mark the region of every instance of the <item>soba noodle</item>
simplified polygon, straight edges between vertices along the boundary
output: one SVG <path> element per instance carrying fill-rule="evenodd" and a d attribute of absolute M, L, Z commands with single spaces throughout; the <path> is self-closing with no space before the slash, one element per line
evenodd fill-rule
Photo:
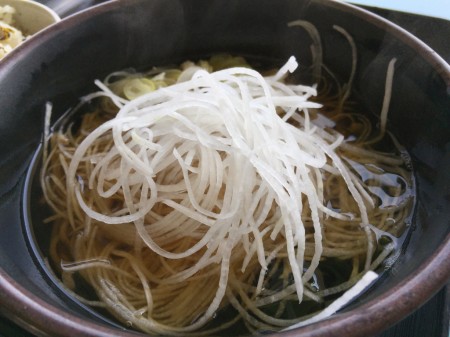
<path fill-rule="evenodd" d="M 392 139 L 383 122 L 381 132 L 372 130 L 367 118 L 348 109 L 348 92 L 326 99 L 313 87 L 288 83 L 285 78 L 297 68 L 297 62 L 293 57 L 275 74 L 265 76 L 250 67 L 243 58 L 216 56 L 207 62 L 185 63 L 178 69 L 156 69 L 146 73 L 117 72 L 96 83 L 100 90 L 83 98 L 82 104 L 47 137 L 41 181 L 45 197 L 54 214 L 47 220 L 53 224 L 50 255 L 66 286 L 77 292 L 77 274 L 96 292 L 97 299 L 78 297 L 90 304 L 105 308 L 122 322 L 145 332 L 168 335 L 202 335 L 218 333 L 239 324 L 251 332 L 279 330 L 306 320 L 343 292 L 351 288 L 368 272 L 366 283 L 372 280 L 371 271 L 380 267 L 397 247 L 397 238 L 404 232 L 412 201 L 411 174 L 397 150 L 388 152 L 378 149 L 378 140 Z M 329 270 L 332 263 L 343 266 L 344 271 Z M 339 299 L 328 311 L 334 311 L 343 304 Z M 77 121 L 76 112 L 88 108 Z"/>

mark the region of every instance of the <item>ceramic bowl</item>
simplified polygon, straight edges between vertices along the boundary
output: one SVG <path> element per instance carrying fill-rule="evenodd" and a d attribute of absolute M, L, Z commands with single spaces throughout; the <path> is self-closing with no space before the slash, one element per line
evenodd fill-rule
<path fill-rule="evenodd" d="M 351 51 L 347 40 L 333 30 L 333 25 L 341 26 L 353 36 L 358 52 L 358 65 L 354 80 L 354 88 L 369 111 L 377 115 L 381 108 L 387 64 L 393 57 L 397 58 L 388 126 L 410 153 L 417 183 L 417 199 L 410 240 L 393 266 L 378 282 L 355 301 L 328 319 L 294 330 L 277 334 L 281 336 L 366 336 L 376 334 L 402 319 L 424 303 L 448 282 L 450 274 L 450 136 L 450 68 L 433 50 L 404 30 L 368 12 L 340 2 L 320 0 L 134 0 L 116 0 L 99 5 L 63 20 L 12 52 L 0 66 L 0 312 L 37 335 L 80 336 L 135 336 L 140 334 L 103 319 L 72 300 L 51 280 L 27 222 L 31 197 L 26 191 L 31 176 L 30 165 L 42 139 L 45 102 L 52 101 L 56 117 L 77 103 L 78 97 L 93 90 L 93 81 L 115 70 L 131 67 L 143 68 L 154 65 L 162 65 L 219 52 L 227 52 L 280 61 L 294 54 L 304 64 L 310 64 L 310 37 L 305 31 L 288 27 L 287 22 L 300 19 L 312 22 L 321 34 L 324 47 L 324 63 L 340 78 L 347 78 L 351 63 Z"/>

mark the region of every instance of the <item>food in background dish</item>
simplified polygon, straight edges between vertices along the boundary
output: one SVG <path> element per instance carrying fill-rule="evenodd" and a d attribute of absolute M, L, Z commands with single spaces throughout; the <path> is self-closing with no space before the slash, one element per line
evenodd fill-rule
<path fill-rule="evenodd" d="M 16 27 L 15 24 L 14 15 L 16 14 L 16 10 L 12 6 L 7 5 L 3 6 L 0 6 L 0 60 L 25 40 L 21 30 Z"/>

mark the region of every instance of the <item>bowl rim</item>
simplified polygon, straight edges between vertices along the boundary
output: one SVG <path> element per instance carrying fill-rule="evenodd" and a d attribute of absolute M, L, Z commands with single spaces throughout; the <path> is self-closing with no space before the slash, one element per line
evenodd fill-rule
<path fill-rule="evenodd" d="M 358 313 L 352 310 L 334 315 L 322 321 L 289 331 L 280 332 L 270 335 L 287 337 L 302 336 L 314 337 L 335 336 L 345 336 L 355 331 L 360 335 L 370 335 L 384 330 L 402 319 L 422 305 L 449 282 L 450 272 L 450 236 L 450 232 L 432 255 L 422 262 L 420 273 L 409 275 L 392 288 L 376 298 L 370 300 L 358 307 Z M 19 284 L 0 267 L 0 313 L 32 332 L 43 332 L 66 336 L 76 335 L 89 336 L 135 336 L 139 333 L 127 330 L 121 331 L 93 321 L 88 321 L 67 312 L 62 312 L 56 307 L 46 302 Z M 450 88 L 450 65 L 430 47 L 406 30 L 383 18 L 369 11 L 354 5 L 338 1 L 316 0 L 318 2 L 353 14 L 364 19 L 395 37 L 416 50 L 420 56 L 432 66 Z M 22 57 L 30 49 L 52 38 L 52 36 L 65 27 L 70 27 L 91 17 L 121 6 L 128 0 L 111 0 L 76 13 L 45 29 L 45 32 L 37 35 L 32 39 L 13 50 L 0 66 L 0 70 L 13 67 L 17 59 Z"/>

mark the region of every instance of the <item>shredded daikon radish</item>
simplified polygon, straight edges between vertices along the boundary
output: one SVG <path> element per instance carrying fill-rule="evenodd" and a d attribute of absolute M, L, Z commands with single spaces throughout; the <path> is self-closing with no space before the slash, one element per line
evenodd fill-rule
<path fill-rule="evenodd" d="M 394 74 L 394 68 L 396 61 L 395 57 L 389 63 L 387 72 L 386 76 L 385 91 L 382 108 L 380 115 L 380 136 L 383 137 L 386 131 L 387 117 L 388 114 L 392 91 L 392 86 Z"/>
<path fill-rule="evenodd" d="M 44 195 L 55 214 L 48 220 L 55 224 L 49 252 L 69 284 L 74 282 L 70 275 L 77 272 L 91 285 L 106 308 L 121 321 L 145 332 L 177 336 L 199 336 L 227 329 L 241 319 L 250 331 L 275 330 L 315 321 L 334 312 L 351 299 L 346 295 L 309 320 L 330 295 L 352 288 L 349 294 L 359 293 L 374 273 L 363 274 L 381 266 L 397 244 L 389 244 L 378 254 L 375 249 L 380 235 L 395 242 L 395 232 L 385 219 L 400 225 L 408 213 L 409 192 L 393 185 L 398 180 L 409 182 L 408 172 L 397 169 L 400 163 L 394 154 L 376 152 L 363 144 L 370 144 L 371 133 L 362 129 L 357 143 L 350 143 L 345 135 L 332 128 L 337 124 L 324 115 L 318 115 L 323 105 L 316 102 L 317 88 L 284 82 L 298 64 L 294 57 L 272 75 L 265 76 L 248 66 L 245 59 L 222 56 L 211 57 L 211 61 L 185 62 L 180 69 L 156 68 L 146 73 L 120 71 L 109 75 L 103 82 L 96 81 L 99 91 L 85 96 L 78 107 L 56 123 L 52 136 L 45 135 L 45 161 L 41 176 Z M 333 259 L 351 263 L 351 272 L 341 284 L 322 285 L 323 264 Z M 380 210 L 376 190 L 395 186 L 401 203 Z M 75 130 L 73 118 L 84 105 L 99 102 L 95 111 L 82 114 L 79 130 Z M 308 317 L 292 316 L 299 306 L 314 304 Z M 216 326 L 210 324 L 226 310 L 234 310 L 233 314 Z M 335 98 L 333 105 L 343 108 L 350 92 Z M 297 23 L 308 30 L 316 44 L 321 44 L 310 25 Z M 383 181 L 382 172 L 389 172 L 389 184 Z"/>
<path fill-rule="evenodd" d="M 332 303 L 325 309 L 321 312 L 311 318 L 295 324 L 285 329 L 286 330 L 291 330 L 303 326 L 317 322 L 326 318 L 332 315 L 359 295 L 379 276 L 372 271 L 368 271 L 353 287 L 348 290 L 340 297 Z"/>

